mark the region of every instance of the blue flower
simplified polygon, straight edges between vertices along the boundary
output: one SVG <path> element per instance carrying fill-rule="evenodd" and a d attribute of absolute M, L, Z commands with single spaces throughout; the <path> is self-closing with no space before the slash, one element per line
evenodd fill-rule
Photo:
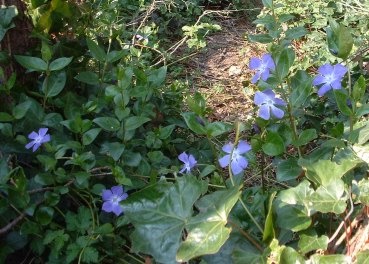
<path fill-rule="evenodd" d="M 197 164 L 197 162 L 193 155 L 188 155 L 184 152 L 178 156 L 178 159 L 184 163 L 184 164 L 183 168 L 178 172 L 183 173 L 185 171 L 187 172 L 185 173 L 190 173 L 191 169 Z"/>
<path fill-rule="evenodd" d="M 256 83 L 260 78 L 264 81 L 266 81 L 270 75 L 270 71 L 275 69 L 275 64 L 271 55 L 272 54 L 264 54 L 261 59 L 257 58 L 251 58 L 249 65 L 250 69 L 255 70 L 256 70 L 256 74 L 253 77 L 251 81 L 252 83 Z"/>
<path fill-rule="evenodd" d="M 235 175 L 240 173 L 245 169 L 247 168 L 248 164 L 248 162 L 246 158 L 241 155 L 251 150 L 251 147 L 246 141 L 240 140 L 236 148 L 233 143 L 229 143 L 223 146 L 222 150 L 227 154 L 218 160 L 221 167 L 224 168 L 230 164 L 232 172 Z"/>
<path fill-rule="evenodd" d="M 258 116 L 265 120 L 269 120 L 270 118 L 270 111 L 276 118 L 280 119 L 284 117 L 284 111 L 276 107 L 276 105 L 283 106 L 287 105 L 285 104 L 287 103 L 283 100 L 275 97 L 275 93 L 270 89 L 268 89 L 261 92 L 256 92 L 254 98 L 254 103 L 259 106 L 259 109 Z"/>
<path fill-rule="evenodd" d="M 47 134 L 48 128 L 40 128 L 38 133 L 34 132 L 34 131 L 29 134 L 28 137 L 28 138 L 33 140 L 25 146 L 28 150 L 29 149 L 32 147 L 33 147 L 33 152 L 35 152 L 41 145 L 42 144 L 50 141 L 50 136 L 51 135 Z"/>
<path fill-rule="evenodd" d="M 123 214 L 123 209 L 121 205 L 120 204 L 121 201 L 126 199 L 128 196 L 128 194 L 124 192 L 124 190 L 122 186 L 113 186 L 110 190 L 104 189 L 102 193 L 102 197 L 103 201 L 102 210 L 106 212 L 112 212 L 116 215 L 119 216 L 122 212 Z"/>
<path fill-rule="evenodd" d="M 344 76 L 348 70 L 346 67 L 340 64 L 333 65 L 327 64 L 323 64 L 325 65 L 320 66 L 318 70 L 319 74 L 315 77 L 313 81 L 313 85 L 317 86 L 321 85 L 321 86 L 318 91 L 318 94 L 320 97 L 333 88 L 334 89 L 341 89 L 341 83 Z"/>

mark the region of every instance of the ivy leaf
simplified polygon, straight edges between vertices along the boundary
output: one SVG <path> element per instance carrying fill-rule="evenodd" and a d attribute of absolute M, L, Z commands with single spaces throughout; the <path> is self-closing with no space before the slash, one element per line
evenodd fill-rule
<path fill-rule="evenodd" d="M 176 259 L 176 253 L 179 247 L 183 230 L 188 220 L 192 215 L 193 211 L 193 205 L 203 191 L 206 183 L 191 176 L 186 176 L 178 178 L 175 184 L 169 184 L 165 182 L 160 182 L 134 194 L 130 198 L 128 203 L 123 203 L 126 216 L 130 219 L 135 228 L 131 236 L 132 240 L 132 249 L 136 252 L 140 252 L 152 255 L 157 262 L 166 263 L 175 263 Z"/>
<path fill-rule="evenodd" d="M 278 181 L 287 181 L 296 179 L 303 171 L 301 167 L 299 166 L 296 158 L 290 158 L 287 160 L 281 161 L 277 166 L 276 177 Z"/>
<path fill-rule="evenodd" d="M 330 182 L 330 184 L 325 186 L 321 186 L 311 195 L 310 200 L 313 204 L 313 208 L 318 211 L 325 213 L 331 212 L 336 214 L 340 214 L 344 212 L 346 208 L 346 203 L 347 197 L 343 196 L 344 192 L 344 182 L 340 179 Z"/>
<path fill-rule="evenodd" d="M 328 237 L 323 235 L 323 236 L 318 237 L 316 234 L 311 236 L 311 235 L 300 234 L 300 239 L 298 243 L 298 246 L 300 250 L 303 254 L 305 254 L 311 251 L 319 249 L 326 250 L 328 245 L 329 238 Z"/>
<path fill-rule="evenodd" d="M 310 263 L 328 264 L 337 263 L 344 264 L 348 263 L 352 263 L 352 259 L 351 256 L 341 255 L 343 254 L 337 254 L 325 255 L 315 254 L 310 257 L 309 262 Z"/>
<path fill-rule="evenodd" d="M 224 191 L 217 191 L 203 197 L 197 204 L 199 207 L 200 213 L 191 219 L 189 223 L 186 227 L 188 231 L 188 235 L 185 241 L 180 246 L 177 253 L 177 261 L 182 262 L 186 262 L 195 257 L 207 254 L 212 254 L 216 253 L 228 238 L 232 228 L 225 227 L 228 215 L 240 196 L 241 192 L 236 188 Z"/>
<path fill-rule="evenodd" d="M 310 186 L 310 184 L 307 180 L 303 180 L 298 186 L 280 192 L 275 202 L 275 212 L 277 216 L 277 223 L 279 227 L 297 232 L 306 229 L 310 226 L 311 222 L 311 210 L 308 199 L 314 191 Z"/>
<path fill-rule="evenodd" d="M 359 200 L 366 205 L 369 206 L 369 180 L 365 179 L 363 179 L 358 183 L 359 193 Z"/>

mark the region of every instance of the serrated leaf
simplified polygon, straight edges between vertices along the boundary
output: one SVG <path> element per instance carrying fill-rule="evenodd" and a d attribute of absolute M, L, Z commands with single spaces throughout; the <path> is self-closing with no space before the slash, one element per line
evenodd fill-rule
<path fill-rule="evenodd" d="M 206 207 L 200 207 L 200 213 L 194 217 L 190 219 L 189 223 L 186 227 L 188 234 L 184 242 L 182 242 L 178 250 L 176 258 L 178 262 L 185 262 L 195 257 L 207 254 L 212 254 L 216 253 L 228 238 L 231 231 L 231 229 L 225 226 L 227 222 L 228 215 L 242 193 L 236 188 L 228 190 L 217 191 L 205 196 L 199 200 L 198 204 L 206 204 Z"/>
<path fill-rule="evenodd" d="M 120 127 L 120 123 L 116 118 L 110 117 L 100 117 L 96 118 L 92 121 L 102 128 L 107 131 L 113 132 L 118 131 Z"/>
<path fill-rule="evenodd" d="M 73 57 L 63 57 L 55 60 L 50 63 L 49 68 L 50 71 L 55 71 L 63 69 L 65 67 L 72 61 Z"/>
<path fill-rule="evenodd" d="M 300 239 L 298 243 L 299 250 L 304 254 L 305 254 L 311 251 L 319 249 L 326 250 L 328 245 L 329 238 L 327 236 L 323 235 L 319 237 L 316 235 L 312 235 L 314 236 L 302 234 L 300 235 Z"/>
<path fill-rule="evenodd" d="M 95 248 L 91 247 L 85 247 L 83 251 L 82 260 L 83 262 L 88 263 L 98 263 L 99 261 L 99 254 L 97 250 Z"/>

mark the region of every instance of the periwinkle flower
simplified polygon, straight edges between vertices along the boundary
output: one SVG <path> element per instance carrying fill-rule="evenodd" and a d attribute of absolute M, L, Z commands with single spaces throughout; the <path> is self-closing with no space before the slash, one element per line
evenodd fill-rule
<path fill-rule="evenodd" d="M 51 135 L 47 134 L 48 128 L 40 128 L 37 134 L 35 131 L 31 132 L 28 136 L 29 139 L 32 139 L 32 141 L 28 143 L 25 147 L 28 149 L 31 149 L 29 148 L 33 147 L 33 152 L 35 152 L 41 145 L 42 144 L 50 141 L 50 136 Z"/>
<path fill-rule="evenodd" d="M 319 74 L 315 77 L 313 81 L 313 85 L 317 86 L 321 85 L 321 86 L 317 92 L 320 97 L 322 96 L 329 91 L 329 90 L 334 89 L 336 90 L 341 89 L 341 83 L 344 76 L 348 70 L 346 67 L 340 64 L 332 65 L 328 64 L 324 64 L 318 68 L 318 72 Z"/>
<path fill-rule="evenodd" d="M 109 212 L 113 212 L 114 214 L 118 216 L 122 213 L 123 213 L 123 209 L 121 205 L 120 204 L 121 201 L 126 199 L 128 196 L 128 194 L 124 192 L 124 190 L 122 186 L 113 186 L 110 190 L 106 189 L 102 191 L 102 197 L 103 201 L 102 210 L 109 213 Z"/>
<path fill-rule="evenodd" d="M 276 118 L 280 119 L 284 117 L 284 111 L 275 106 L 285 106 L 286 102 L 284 100 L 275 97 L 275 93 L 270 89 L 267 89 L 262 92 L 259 91 L 255 93 L 254 100 L 254 102 L 259 108 L 258 116 L 265 120 L 269 120 L 270 118 L 270 111 Z"/>
<path fill-rule="evenodd" d="M 256 70 L 256 72 L 251 81 L 252 83 L 256 83 L 260 78 L 264 81 L 266 81 L 270 75 L 270 71 L 275 69 L 275 64 L 271 55 L 271 54 L 267 53 L 269 54 L 264 54 L 261 59 L 257 58 L 251 58 L 250 61 L 249 65 L 250 69 L 255 70 Z"/>
<path fill-rule="evenodd" d="M 229 164 L 231 167 L 232 173 L 235 175 L 240 173 L 245 169 L 247 168 L 248 164 L 248 163 L 247 159 L 243 156 L 241 155 L 251 150 L 251 147 L 246 141 L 240 140 L 237 146 L 235 148 L 233 143 L 229 143 L 223 146 L 222 150 L 227 154 L 218 160 L 221 167 L 224 168 L 228 166 Z"/>
<path fill-rule="evenodd" d="M 198 163 L 192 154 L 189 154 L 189 155 L 184 152 L 178 156 L 178 159 L 184 163 L 183 167 L 182 168 L 179 172 L 181 173 L 185 173 L 183 172 L 186 171 L 186 173 L 190 173 L 191 169 Z"/>

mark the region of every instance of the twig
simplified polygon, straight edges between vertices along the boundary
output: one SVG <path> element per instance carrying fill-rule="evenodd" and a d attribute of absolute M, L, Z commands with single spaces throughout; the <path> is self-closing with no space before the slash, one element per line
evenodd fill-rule
<path fill-rule="evenodd" d="M 228 221 L 231 226 L 237 228 L 238 231 L 248 240 L 261 252 L 263 252 L 263 248 L 246 232 L 241 228 L 237 225 L 231 221 Z"/>

